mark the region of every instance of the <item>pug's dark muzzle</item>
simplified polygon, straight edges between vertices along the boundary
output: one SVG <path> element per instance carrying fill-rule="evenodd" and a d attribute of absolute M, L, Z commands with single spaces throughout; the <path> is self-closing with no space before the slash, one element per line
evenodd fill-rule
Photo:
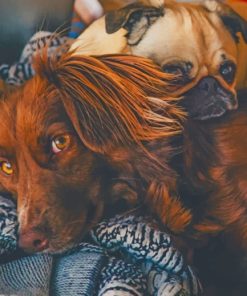
<path fill-rule="evenodd" d="M 184 95 L 184 99 L 182 103 L 183 107 L 187 110 L 189 114 L 193 119 L 202 120 L 206 120 L 212 118 L 218 117 L 222 115 L 229 110 L 234 110 L 238 108 L 238 103 L 236 95 L 228 90 L 224 89 L 216 79 L 210 76 L 209 76 L 202 79 L 196 86 L 186 93 Z"/>

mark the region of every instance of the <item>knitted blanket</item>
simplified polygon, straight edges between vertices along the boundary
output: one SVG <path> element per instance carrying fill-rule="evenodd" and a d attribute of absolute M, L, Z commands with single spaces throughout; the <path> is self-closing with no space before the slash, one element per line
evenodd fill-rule
<path fill-rule="evenodd" d="M 39 52 L 43 47 L 48 47 L 48 55 L 54 55 L 52 54 L 61 55 L 66 48 L 66 44 L 71 40 L 66 36 L 62 37 L 61 36 L 57 36 L 49 32 L 44 31 L 40 31 L 33 35 L 23 50 L 21 55 L 18 61 L 12 65 L 4 64 L 0 65 L 0 77 L 5 83 L 15 85 L 19 85 L 23 84 L 26 80 L 30 79 L 34 74 L 33 63 L 33 59 Z M 57 49 L 63 48 L 63 50 L 59 50 Z"/>
<path fill-rule="evenodd" d="M 121 296 L 130 295 L 137 296 L 146 295 L 169 296 L 188 295 L 195 296 L 201 294 L 201 287 L 194 271 L 187 265 L 179 251 L 172 244 L 170 236 L 157 228 L 150 217 L 137 217 L 133 215 L 127 215 L 117 216 L 109 220 L 101 222 L 89 235 L 88 239 L 83 242 L 75 248 L 59 255 L 43 254 L 28 256 L 18 250 L 17 241 L 17 233 L 18 225 L 15 204 L 10 200 L 0 196 L 0 295 L 43 296 L 47 295 L 70 296 L 80 295 Z M 58 47 L 67 43 L 69 39 L 65 37 L 52 37 L 50 32 L 39 32 L 33 36 L 24 49 L 19 61 L 13 65 L 0 65 L 0 76 L 6 83 L 19 85 L 34 75 L 32 63 L 34 55 L 44 46 L 49 46 L 48 53 L 60 55 L 61 51 L 57 51 Z"/>
<path fill-rule="evenodd" d="M 24 254 L 18 256 L 17 237 L 17 219 L 14 202 L 6 198 L 0 196 L 0 263 L 0 294 L 7 295 L 20 295 L 24 296 L 49 295 L 69 296 L 80 295 L 88 296 L 93 295 L 107 296 L 114 295 L 131 295 L 135 296 L 153 295 L 158 296 L 201 295 L 201 286 L 192 268 L 187 265 L 179 251 L 173 247 L 170 236 L 166 233 L 160 231 L 150 217 L 137 217 L 133 215 L 120 215 L 100 223 L 91 231 L 87 240 L 71 250 L 59 255 L 39 254 L 28 256 Z"/>

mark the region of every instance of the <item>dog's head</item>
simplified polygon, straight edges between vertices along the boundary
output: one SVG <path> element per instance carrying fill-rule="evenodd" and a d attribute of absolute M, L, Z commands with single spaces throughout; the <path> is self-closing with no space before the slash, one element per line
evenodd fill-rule
<path fill-rule="evenodd" d="M 176 3 L 172 1 L 166 1 L 163 7 L 146 6 L 136 3 L 116 11 L 108 13 L 105 18 L 106 24 L 106 31 L 111 34 L 123 28 L 127 31 L 126 35 L 129 48 L 133 54 L 150 58 L 160 65 L 165 73 L 173 73 L 179 77 L 176 83 L 180 86 L 177 94 L 185 94 L 185 106 L 194 118 L 203 119 L 220 116 L 228 110 L 237 109 L 237 102 L 235 89 L 236 83 L 237 59 L 237 34 L 241 33 L 245 43 L 247 39 L 247 22 L 240 16 L 226 5 L 216 1 L 202 1 L 196 4 L 190 3 Z"/>
<path fill-rule="evenodd" d="M 174 103 L 175 99 L 163 97 L 167 87 L 167 76 L 148 60 L 130 56 L 74 57 L 68 54 L 55 63 L 46 59 L 39 61 L 37 68 L 38 74 L 22 88 L 7 95 L 0 101 L 0 116 L 1 120 L 0 137 L 0 176 L 1 192 L 11 193 L 16 199 L 19 221 L 19 243 L 21 247 L 30 252 L 46 250 L 52 252 L 65 249 L 79 241 L 89 228 L 101 218 L 106 207 L 121 197 L 135 200 L 136 194 L 126 180 L 121 184 L 117 184 L 117 178 L 122 174 L 121 167 L 126 166 L 129 171 L 128 158 L 129 147 L 141 147 L 141 141 L 155 139 L 161 137 L 168 138 L 180 130 L 179 121 L 183 116 Z M 120 146 L 122 152 L 117 152 Z"/>

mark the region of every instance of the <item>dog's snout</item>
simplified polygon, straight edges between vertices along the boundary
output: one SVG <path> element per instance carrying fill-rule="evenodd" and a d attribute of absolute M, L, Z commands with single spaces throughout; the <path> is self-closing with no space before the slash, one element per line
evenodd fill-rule
<path fill-rule="evenodd" d="M 212 77 L 207 77 L 203 79 L 199 82 L 198 87 L 201 91 L 204 91 L 208 93 L 215 92 L 217 91 L 219 85 L 217 81 Z"/>
<path fill-rule="evenodd" d="M 217 79 L 211 76 L 207 76 L 202 79 L 196 86 L 184 94 L 184 99 L 182 104 L 188 111 L 191 118 L 199 120 L 204 120 L 221 116 L 228 111 L 237 109 L 238 103 L 237 97 L 235 92 L 223 87 Z"/>
<path fill-rule="evenodd" d="M 45 250 L 49 247 L 49 243 L 48 239 L 45 234 L 39 231 L 31 230 L 30 231 L 20 232 L 19 237 L 19 241 L 18 243 L 20 248 L 29 253 L 41 252 Z"/>

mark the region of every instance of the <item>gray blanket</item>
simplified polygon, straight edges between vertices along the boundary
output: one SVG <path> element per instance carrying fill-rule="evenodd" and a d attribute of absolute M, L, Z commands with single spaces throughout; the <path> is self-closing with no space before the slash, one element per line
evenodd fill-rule
<path fill-rule="evenodd" d="M 201 295 L 201 286 L 192 268 L 187 265 L 179 251 L 173 247 L 171 239 L 169 235 L 159 230 L 154 220 L 150 217 L 144 217 L 132 215 L 121 215 L 102 222 L 90 232 L 88 239 L 73 249 L 59 255 L 45 254 L 38 254 L 30 256 L 20 253 L 17 244 L 17 230 L 18 226 L 14 203 L 8 199 L 0 196 L 0 263 L 0 294 L 29 296 L 40 295 L 57 295 L 66 296 L 83 295 L 87 296 L 94 295 L 155 295 L 164 296 L 187 295 Z"/>

